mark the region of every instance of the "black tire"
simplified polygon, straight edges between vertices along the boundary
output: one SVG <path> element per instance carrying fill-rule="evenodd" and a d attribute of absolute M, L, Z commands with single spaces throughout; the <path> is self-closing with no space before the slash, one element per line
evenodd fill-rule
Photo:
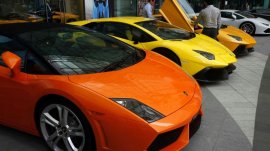
<path fill-rule="evenodd" d="M 168 49 L 164 48 L 159 48 L 152 50 L 152 51 L 157 53 L 171 60 L 180 66 L 181 66 L 181 61 L 179 57 L 172 51 Z"/>
<path fill-rule="evenodd" d="M 37 109 L 38 118 L 36 122 L 41 135 L 45 143 L 49 146 L 48 142 L 45 140 L 45 136 L 42 132 L 41 124 L 42 114 L 45 108 L 53 105 L 59 105 L 65 107 L 73 113 L 74 113 L 81 123 L 81 125 L 82 125 L 85 138 L 83 149 L 82 151 L 95 151 L 96 149 L 95 141 L 93 132 L 91 127 L 86 118 L 83 114 L 75 105 L 68 101 L 60 98 L 61 99 L 57 98 L 53 100 L 48 101 L 50 102 L 48 103 L 43 103 L 40 107 L 39 105 L 39 109 Z M 74 139 L 75 142 L 78 140 Z M 53 149 L 49 147 L 52 151 Z M 50 113 L 54 113 L 53 111 Z M 62 149 L 65 150 L 65 148 Z M 55 115 L 57 115 L 56 113 Z M 58 143 L 59 145 L 59 142 Z"/>
<path fill-rule="evenodd" d="M 251 35 L 254 35 L 256 31 L 256 26 L 251 22 L 246 22 L 242 23 L 239 27 L 240 29 Z"/>

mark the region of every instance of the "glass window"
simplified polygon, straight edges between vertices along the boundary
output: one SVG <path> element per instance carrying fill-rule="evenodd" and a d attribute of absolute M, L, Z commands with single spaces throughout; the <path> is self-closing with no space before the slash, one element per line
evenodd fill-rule
<path fill-rule="evenodd" d="M 150 31 L 157 35 L 163 39 L 190 39 L 196 36 L 194 35 L 196 34 L 187 31 L 183 29 L 178 28 L 167 23 L 159 21 L 153 20 L 151 21 L 147 21 L 135 23 L 138 25 L 145 28 Z"/>
<path fill-rule="evenodd" d="M 0 35 L 0 54 L 1 54 L 6 51 L 10 51 L 10 52 L 14 53 L 20 57 L 21 57 L 22 61 L 21 66 L 21 70 L 24 71 L 24 67 L 25 57 L 27 50 L 26 48 L 14 40 L 9 38 L 5 36 Z M 5 66 L 5 65 L 0 55 L 0 64 L 1 66 Z"/>
<path fill-rule="evenodd" d="M 242 16 L 248 17 L 247 18 L 255 18 L 255 16 L 247 12 L 243 12 L 243 11 L 236 11 L 236 13 L 240 14 L 240 15 L 238 15 L 238 16 L 242 17 L 241 19 L 245 17 L 242 17 Z M 236 16 L 237 14 L 235 14 Z M 239 16 L 242 15 L 242 16 Z"/>
<path fill-rule="evenodd" d="M 119 23 L 108 22 L 104 23 L 103 27 L 103 31 L 101 31 L 105 34 L 107 34 L 115 36 L 126 39 L 130 39 L 128 37 L 128 31 L 130 31 L 130 26 L 128 24 L 120 23 Z"/>
<path fill-rule="evenodd" d="M 185 10 L 184 11 L 189 18 L 192 18 L 193 16 L 197 16 L 196 15 L 193 9 L 190 5 L 186 0 L 177 0 L 180 5 L 181 6 L 183 6 L 181 7 Z"/>
<path fill-rule="evenodd" d="M 85 25 L 91 29 L 96 30 L 105 34 L 107 34 L 122 38 L 127 40 L 134 41 L 135 41 L 134 37 L 136 36 L 134 34 L 141 36 L 139 37 L 141 38 L 137 38 L 138 42 L 148 42 L 155 41 L 155 39 L 151 36 L 143 31 L 135 27 L 131 26 L 127 24 L 121 23 L 112 22 L 108 22 L 104 23 L 91 23 L 87 25 Z"/>
<path fill-rule="evenodd" d="M 43 30 L 30 32 L 19 35 L 20 38 L 22 39 L 35 50 L 38 55 L 42 57 L 61 74 L 84 74 L 101 72 L 105 71 L 121 69 L 132 65 L 142 60 L 145 55 L 144 51 L 133 48 L 115 39 L 105 35 L 96 32 L 92 32 L 77 28 L 54 28 Z"/>
<path fill-rule="evenodd" d="M 41 60 L 35 55 L 31 52 L 29 51 L 27 55 L 26 68 L 26 73 L 33 74 L 49 75 L 54 74 L 52 69 L 47 64 L 47 63 Z"/>
<path fill-rule="evenodd" d="M 117 16 L 137 16 L 137 0 L 114 0 L 114 15 Z"/>
<path fill-rule="evenodd" d="M 243 19 L 244 17 L 238 14 L 234 13 L 234 14 L 236 17 L 236 19 Z"/>
<path fill-rule="evenodd" d="M 233 19 L 232 14 L 231 12 L 221 12 L 221 16 L 222 18 L 226 18 Z"/>

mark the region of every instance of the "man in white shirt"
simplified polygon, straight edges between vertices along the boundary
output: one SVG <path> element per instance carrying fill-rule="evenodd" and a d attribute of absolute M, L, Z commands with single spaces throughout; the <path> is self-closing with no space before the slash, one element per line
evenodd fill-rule
<path fill-rule="evenodd" d="M 218 30 L 220 29 L 221 25 L 221 14 L 219 9 L 213 6 L 213 0 L 204 0 L 204 5 L 205 3 L 206 8 L 202 9 L 196 21 L 195 22 L 195 28 L 200 21 L 204 27 L 202 33 L 208 36 L 214 38 L 212 39 L 216 39 L 218 34 Z"/>
<path fill-rule="evenodd" d="M 143 10 L 143 14 L 142 12 L 143 16 L 144 17 L 149 18 L 153 18 L 152 14 L 153 12 L 153 5 L 154 5 L 152 0 L 147 0 L 147 2 L 144 7 Z"/>

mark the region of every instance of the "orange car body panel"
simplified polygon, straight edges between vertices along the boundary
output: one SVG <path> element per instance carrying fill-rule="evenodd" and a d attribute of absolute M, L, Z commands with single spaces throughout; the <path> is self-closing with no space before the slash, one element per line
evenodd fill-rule
<path fill-rule="evenodd" d="M 93 129 L 97 146 L 97 150 L 112 150 L 123 151 L 128 149 L 131 151 L 146 150 L 157 135 L 183 126 L 184 128 L 180 136 L 177 141 L 162 150 L 177 150 L 181 149 L 187 145 L 189 141 L 189 123 L 196 115 L 201 113 L 202 95 L 199 87 L 195 80 L 189 76 L 174 63 L 159 55 L 148 51 L 144 60 L 130 67 L 120 70 L 93 74 L 81 75 L 32 75 L 21 72 L 17 73 L 15 77 L 10 77 L 10 70 L 6 67 L 0 66 L 0 104 L 0 123 L 7 126 L 12 127 L 31 134 L 40 136 L 35 124 L 34 113 L 37 102 L 43 96 L 50 94 L 62 96 L 73 102 L 82 112 L 85 115 Z M 149 123 L 140 118 L 133 113 L 108 98 L 126 98 L 130 97 L 139 100 L 167 116 L 153 123 Z M 184 95 L 181 91 L 186 91 L 188 95 Z"/>

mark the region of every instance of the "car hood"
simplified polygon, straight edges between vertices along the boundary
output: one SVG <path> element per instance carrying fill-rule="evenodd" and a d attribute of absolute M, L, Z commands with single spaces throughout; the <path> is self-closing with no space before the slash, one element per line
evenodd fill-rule
<path fill-rule="evenodd" d="M 146 52 L 146 58 L 140 62 L 134 65 L 120 70 L 100 73 L 95 74 L 79 75 L 72 75 L 68 77 L 70 81 L 92 90 L 108 98 L 132 98 L 137 100 L 151 107 L 166 116 L 174 112 L 182 107 L 191 100 L 194 94 L 195 89 L 196 85 L 196 81 L 191 77 L 186 74 L 181 68 L 174 63 L 167 59 L 159 55 L 152 52 Z"/>
<path fill-rule="evenodd" d="M 183 47 L 183 45 L 184 45 L 192 50 L 198 50 L 202 51 L 209 52 L 216 55 L 222 55 L 231 54 L 231 51 L 227 48 L 215 40 L 206 36 L 202 34 L 196 34 L 196 37 L 192 38 L 193 39 L 183 40 L 179 40 L 179 47 Z M 175 41 L 173 40 L 169 40 L 172 41 L 174 42 L 175 45 Z"/>
<path fill-rule="evenodd" d="M 256 18 L 251 18 L 259 22 L 264 23 L 270 24 L 270 21 L 267 20 L 263 18 L 258 17 Z"/>

